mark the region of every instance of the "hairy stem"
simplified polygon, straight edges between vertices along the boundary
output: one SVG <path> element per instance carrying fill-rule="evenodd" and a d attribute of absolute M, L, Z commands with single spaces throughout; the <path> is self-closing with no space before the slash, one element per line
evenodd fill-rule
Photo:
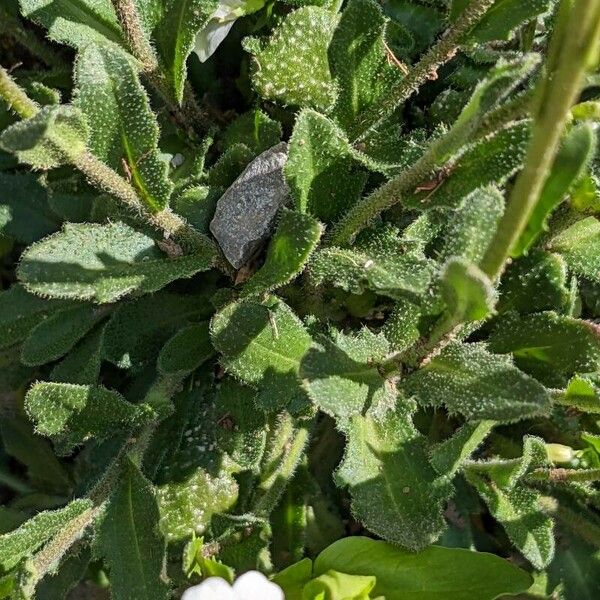
<path fill-rule="evenodd" d="M 0 65 L 0 97 L 5 100 L 9 107 L 22 118 L 24 119 L 33 117 L 39 110 L 39 106 L 32 100 L 28 96 L 18 85 L 4 68 Z"/>
<path fill-rule="evenodd" d="M 585 74 L 598 47 L 600 32 L 600 0 L 579 0 L 573 4 L 565 0 L 560 9 L 558 26 L 553 36 L 546 76 L 538 86 L 532 135 L 524 166 L 517 179 L 511 194 L 505 214 L 481 264 L 482 270 L 493 280 L 500 276 L 513 247 L 525 228 L 538 200 L 559 147 L 560 141 L 569 116 L 570 109 L 577 99 Z"/>
<path fill-rule="evenodd" d="M 426 82 L 437 78 L 437 69 L 454 57 L 465 36 L 495 2 L 495 0 L 472 0 L 460 17 L 444 35 L 409 72 L 407 76 L 396 86 L 389 93 L 377 106 L 366 111 L 363 115 L 359 115 L 357 122 L 353 128 L 353 137 L 359 139 L 370 129 L 375 128 L 391 115 L 396 108 L 404 102 Z"/>

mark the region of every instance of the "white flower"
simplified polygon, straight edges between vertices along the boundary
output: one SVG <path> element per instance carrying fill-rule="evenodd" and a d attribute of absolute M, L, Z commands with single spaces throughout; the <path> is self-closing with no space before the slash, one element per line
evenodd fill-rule
<path fill-rule="evenodd" d="M 237 578 L 232 587 L 225 579 L 217 577 L 210 577 L 200 584 L 187 589 L 184 593 L 181 600 L 285 600 L 283 592 L 279 586 L 269 581 L 262 573 L 255 571 L 250 571 Z"/>

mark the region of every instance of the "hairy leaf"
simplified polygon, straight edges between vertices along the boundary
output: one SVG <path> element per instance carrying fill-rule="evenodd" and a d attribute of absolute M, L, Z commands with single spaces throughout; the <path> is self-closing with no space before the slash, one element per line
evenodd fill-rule
<path fill-rule="evenodd" d="M 173 374 L 190 373 L 211 357 L 214 353 L 210 338 L 208 321 L 184 327 L 170 338 L 160 351 L 157 364 L 159 371 L 165 374 Z"/>
<path fill-rule="evenodd" d="M 281 141 L 282 131 L 281 125 L 276 121 L 272 120 L 269 116 L 260 110 L 255 109 L 241 115 L 229 125 L 223 135 L 223 146 L 225 150 L 230 147 L 236 144 L 243 144 L 251 150 L 255 156 L 263 152 L 276 145 Z"/>

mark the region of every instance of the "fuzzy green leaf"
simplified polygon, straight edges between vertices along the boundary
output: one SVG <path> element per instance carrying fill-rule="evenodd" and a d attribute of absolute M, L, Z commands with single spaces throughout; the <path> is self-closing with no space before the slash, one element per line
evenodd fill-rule
<path fill-rule="evenodd" d="M 76 107 L 66 105 L 43 107 L 34 117 L 16 123 L 3 131 L 0 135 L 0 148 L 16 155 L 19 161 L 30 165 L 36 169 L 48 170 L 68 163 L 85 152 L 89 132 L 87 124 L 83 115 Z"/>
<path fill-rule="evenodd" d="M 560 404 L 571 406 L 582 412 L 596 414 L 600 414 L 600 391 L 596 385 L 591 381 L 583 377 L 575 376 L 569 382 L 563 394 L 561 394 L 557 400 Z"/>
<path fill-rule="evenodd" d="M 31 366 L 41 365 L 58 359 L 68 352 L 78 341 L 84 337 L 102 315 L 96 306 L 89 305 L 77 305 L 53 314 L 31 330 L 22 347 L 21 359 L 24 364 Z"/>
<path fill-rule="evenodd" d="M 115 431 L 133 429 L 151 420 L 155 413 L 146 405 L 135 405 L 128 402 L 117 392 L 98 386 L 90 386 L 61 383 L 40 382 L 33 385 L 27 394 L 25 404 L 28 414 L 35 424 L 37 432 L 47 436 L 59 443 L 61 450 L 67 452 L 91 437 L 101 439 L 111 436 Z"/>
<path fill-rule="evenodd" d="M 118 485 L 110 497 L 107 508 L 97 530 L 97 547 L 108 569 L 111 583 L 111 597 L 115 600 L 129 600 L 136 598 L 147 600 L 165 600 L 169 597 L 168 588 L 162 577 L 162 573 L 165 549 L 163 540 L 158 531 L 159 514 L 153 488 L 134 464 L 128 458 L 124 463 Z"/>
<path fill-rule="evenodd" d="M 255 109 L 241 115 L 227 127 L 224 133 L 222 142 L 224 150 L 236 144 L 243 144 L 251 150 L 254 155 L 258 155 L 281 142 L 282 130 L 280 123 L 272 119 L 261 110 Z"/>
<path fill-rule="evenodd" d="M 16 530 L 0 536 L 0 569 L 7 571 L 17 565 L 23 558 L 30 557 L 45 543 L 64 528 L 71 520 L 81 515 L 92 507 L 92 501 L 82 499 L 73 501 L 63 508 L 51 511 L 45 511 L 37 514 Z"/>
<path fill-rule="evenodd" d="M 343 132 L 328 118 L 311 110 L 304 110 L 300 114 L 296 122 L 289 146 L 288 159 L 284 169 L 297 209 L 301 212 L 308 212 L 327 223 L 335 221 L 343 212 L 357 201 L 365 184 L 365 174 L 355 169 L 356 165 L 349 142 Z"/>
<path fill-rule="evenodd" d="M 600 222 L 595 217 L 591 216 L 578 221 L 551 238 L 546 247 L 550 250 L 559 253 L 565 260 L 569 268 L 577 274 L 590 279 L 595 282 L 600 282 Z"/>
<path fill-rule="evenodd" d="M 77 91 L 76 105 L 84 114 L 90 129 L 89 149 L 96 156 L 115 170 L 123 170 L 123 162 L 127 164 L 127 172 L 142 201 L 150 210 L 157 211 L 167 206 L 173 187 L 168 178 L 168 163 L 161 158 L 158 148 L 159 129 L 148 99 L 130 59 L 123 51 L 113 46 L 89 44 L 80 55 L 77 63 L 76 80 Z"/>
<path fill-rule="evenodd" d="M 345 456 L 336 473 L 336 480 L 339 486 L 348 486 L 352 499 L 352 510 L 356 518 L 369 530 L 387 540 L 416 551 L 434 542 L 446 527 L 442 513 L 443 503 L 452 494 L 452 485 L 443 477 L 439 477 L 430 464 L 427 455 L 425 440 L 414 427 L 408 410 L 404 406 L 396 413 L 388 412 L 379 417 L 355 415 L 343 429 L 348 439 Z"/>
<path fill-rule="evenodd" d="M 76 48 L 82 48 L 91 42 L 104 43 L 108 40 L 120 44 L 124 43 L 123 37 L 111 0 L 54 0 L 50 3 L 45 0 L 19 0 L 22 14 L 48 30 L 48 36 L 52 39 L 72 46 Z"/>
<path fill-rule="evenodd" d="M 324 111 L 331 108 L 336 98 L 336 88 L 331 75 L 328 60 L 327 51 L 338 19 L 337 15 L 328 10 L 315 6 L 306 6 L 298 9 L 287 15 L 263 48 L 257 48 L 253 41 L 246 42 L 246 48 L 253 53 L 256 67 L 252 75 L 252 81 L 259 94 L 266 100 L 276 101 L 286 105 L 309 107 Z"/>
<path fill-rule="evenodd" d="M 269 244 L 264 265 L 260 269 L 245 285 L 241 293 L 242 297 L 259 294 L 271 291 L 288 283 L 302 271 L 312 252 L 318 244 L 323 228 L 319 222 L 309 215 L 303 214 L 283 208 L 280 215 L 276 231 Z"/>
<path fill-rule="evenodd" d="M 510 252 L 513 257 L 519 256 L 526 252 L 547 227 L 546 222 L 549 215 L 564 198 L 574 183 L 580 178 L 596 151 L 596 140 L 595 131 L 592 125 L 588 123 L 583 123 L 572 128 L 565 136 L 556 156 L 551 170 L 545 183 L 533 212 L 522 235 Z"/>
<path fill-rule="evenodd" d="M 180 374 L 190 373 L 211 357 L 214 353 L 210 338 L 208 321 L 190 325 L 181 329 L 169 339 L 160 352 L 157 364 L 159 371 L 164 374 Z"/>
<path fill-rule="evenodd" d="M 194 47 L 196 35 L 206 23 L 218 4 L 215 0 L 163 0 L 162 16 L 156 26 L 154 34 L 159 55 L 164 66 L 173 97 L 180 103 L 183 99 L 185 82 L 187 73 L 186 62 Z"/>
<path fill-rule="evenodd" d="M 319 555 L 314 563 L 314 573 L 319 574 L 333 569 L 352 574 L 370 574 L 376 576 L 376 585 L 372 593 L 373 597 L 382 596 L 389 600 L 493 600 L 503 593 L 512 594 L 526 591 L 531 584 L 531 576 L 508 561 L 492 554 L 464 549 L 433 546 L 416 553 L 407 551 L 382 541 L 378 541 L 364 537 L 354 536 L 337 541 Z"/>
<path fill-rule="evenodd" d="M 86 548 L 82 549 L 77 548 L 76 550 L 71 552 L 61 563 L 57 572 L 47 576 L 36 586 L 36 597 L 45 600 L 64 600 L 81 579 L 85 577 L 91 556 L 90 550 Z"/>
<path fill-rule="evenodd" d="M 511 422 L 533 416 L 547 413 L 550 409 L 549 394 L 542 385 L 515 367 L 509 357 L 490 354 L 482 344 L 455 344 L 448 346 L 423 367 L 405 380 L 403 387 L 407 394 L 413 396 L 420 404 L 438 406 L 444 404 L 451 413 L 459 413 L 470 419 L 489 419 L 504 422 Z"/>
<path fill-rule="evenodd" d="M 29 291 L 49 297 L 91 300 L 100 303 L 112 302 L 128 294 L 140 295 L 157 291 L 175 279 L 192 277 L 196 272 L 210 269 L 213 258 L 208 252 L 169 258 L 161 251 L 153 239 L 121 222 L 103 225 L 87 223 L 81 224 L 66 224 L 62 231 L 52 235 L 29 247 L 24 253 L 18 268 L 19 279 Z"/>

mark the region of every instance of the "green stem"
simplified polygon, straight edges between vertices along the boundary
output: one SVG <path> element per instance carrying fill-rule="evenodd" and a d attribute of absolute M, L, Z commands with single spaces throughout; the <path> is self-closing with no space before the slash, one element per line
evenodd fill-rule
<path fill-rule="evenodd" d="M 529 474 L 528 479 L 532 481 L 541 481 L 554 483 L 583 482 L 591 482 L 600 480 L 600 468 L 590 469 L 571 469 L 555 468 L 553 469 L 538 469 Z"/>
<path fill-rule="evenodd" d="M 565 0 L 560 9 L 558 24 L 552 40 L 546 77 L 539 83 L 537 102 L 531 139 L 524 167 L 517 179 L 511 194 L 505 214 L 481 264 L 482 270 L 493 280 L 500 276 L 513 247 L 525 228 L 538 200 L 559 147 L 561 137 L 569 116 L 570 109 L 577 99 L 586 73 L 597 50 L 600 33 L 600 0 L 578 0 L 571 6 L 570 0 Z"/>
<path fill-rule="evenodd" d="M 391 90 L 385 98 L 374 107 L 359 116 L 352 132 L 355 138 L 360 139 L 369 130 L 377 127 L 384 120 L 391 115 L 398 106 L 404 102 L 426 82 L 437 77 L 437 69 L 454 57 L 465 36 L 495 2 L 495 0 L 472 0 L 459 18 L 437 43 L 426 54 L 401 82 Z"/>
<path fill-rule="evenodd" d="M 5 100 L 9 107 L 23 119 L 32 118 L 39 110 L 39 106 L 27 96 L 27 95 L 18 85 L 4 68 L 0 65 L 0 97 Z"/>

